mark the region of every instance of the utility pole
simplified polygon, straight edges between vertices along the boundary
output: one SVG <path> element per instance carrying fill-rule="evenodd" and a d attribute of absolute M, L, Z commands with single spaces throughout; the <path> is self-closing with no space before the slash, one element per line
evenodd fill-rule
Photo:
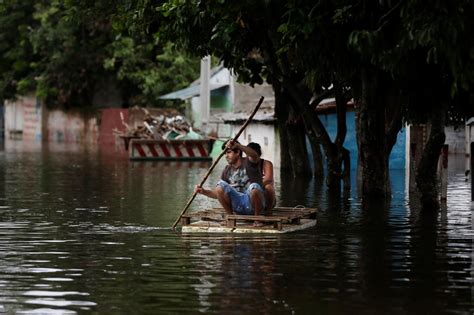
<path fill-rule="evenodd" d="M 474 168 L 474 142 L 471 142 L 470 145 L 470 169 L 471 187 L 471 201 L 474 201 L 474 182 L 473 178 L 474 178 L 473 174 Z"/>
<path fill-rule="evenodd" d="M 201 130 L 204 134 L 208 134 L 208 130 L 210 111 L 210 67 L 211 57 L 207 56 L 201 59 L 200 72 L 200 102 L 201 108 L 200 112 L 201 120 Z"/>

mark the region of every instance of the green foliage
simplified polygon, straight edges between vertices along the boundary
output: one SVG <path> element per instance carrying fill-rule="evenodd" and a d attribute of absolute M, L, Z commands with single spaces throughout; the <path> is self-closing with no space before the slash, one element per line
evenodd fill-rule
<path fill-rule="evenodd" d="M 472 86 L 474 71 L 473 65 L 474 41 L 471 35 L 472 31 L 473 6 L 472 1 L 465 0 L 445 1 L 436 1 L 431 5 L 426 5 L 426 1 L 416 0 L 398 2 L 392 5 L 390 1 L 382 2 L 380 6 L 374 6 L 366 7 L 354 6 L 351 15 L 360 17 L 350 35 L 348 45 L 355 51 L 378 67 L 390 72 L 395 76 L 408 77 L 412 75 L 413 62 L 439 66 L 444 76 L 451 76 L 451 93 L 453 97 L 459 87 L 465 89 L 470 85 Z"/>
<path fill-rule="evenodd" d="M 7 99 L 14 98 L 18 91 L 24 92 L 30 89 L 33 85 L 34 72 L 33 70 L 36 59 L 32 52 L 32 48 L 28 38 L 29 30 L 36 25 L 33 16 L 33 0 L 17 1 L 9 0 L 0 2 L 0 99 Z"/>
<path fill-rule="evenodd" d="M 156 104 L 159 96 L 170 92 L 174 90 L 183 88 L 199 76 L 199 58 L 191 58 L 184 54 L 179 52 L 171 42 L 167 43 L 157 51 L 156 45 L 152 42 L 138 41 L 131 37 L 118 37 L 109 47 L 109 51 L 110 57 L 106 59 L 104 64 L 106 69 L 117 73 L 117 77 L 120 81 L 129 82 L 138 89 L 142 93 L 132 96 L 131 103 L 143 105 Z"/>
<path fill-rule="evenodd" d="M 194 2 L 177 0 L 165 2 L 161 5 L 157 5 L 148 11 L 161 12 L 162 35 L 168 38 L 173 38 L 178 44 L 189 52 L 201 57 L 207 55 L 212 54 L 218 57 L 226 67 L 232 68 L 244 82 L 261 83 L 265 75 L 265 66 L 261 59 L 261 52 L 257 49 L 262 43 L 262 35 L 265 31 L 264 25 L 258 26 L 259 21 L 255 18 L 263 13 L 266 6 L 259 1 L 246 1 L 240 2 L 220 0 L 201 2 Z"/>
<path fill-rule="evenodd" d="M 36 90 L 37 95 L 43 98 L 49 105 L 66 106 L 91 106 L 94 94 L 103 82 L 116 82 L 125 98 L 124 104 L 157 104 L 160 95 L 185 86 L 198 77 L 199 69 L 199 60 L 179 52 L 172 44 L 159 40 L 159 33 L 129 32 L 130 29 L 139 29 L 139 23 L 131 24 L 141 13 L 135 9 L 136 1 L 120 1 L 112 4 L 108 1 L 55 0 L 51 1 L 10 1 L 0 2 L 0 73 L 0 98 L 7 99 Z"/>
<path fill-rule="evenodd" d="M 161 38 L 171 39 L 188 52 L 200 56 L 214 54 L 238 75 L 240 81 L 252 84 L 277 80 L 282 82 L 284 78 L 298 86 L 300 95 L 308 95 L 307 91 L 317 94 L 322 90 L 336 83 L 357 100 L 362 95 L 363 75 L 367 69 L 391 80 L 384 81 L 384 87 L 398 101 L 379 105 L 394 113 L 404 112 L 405 121 L 420 122 L 442 111 L 448 111 L 451 118 L 465 115 L 472 102 L 459 102 L 473 97 L 458 97 L 462 94 L 472 95 L 473 79 L 473 51 L 472 22 L 473 4 L 467 0 L 437 1 L 431 6 L 420 0 L 402 1 L 355 2 L 346 0 L 326 1 L 299 0 L 281 1 L 243 1 L 217 0 L 201 1 L 169 0 L 158 3 L 146 1 L 139 4 L 137 19 L 142 27 L 159 28 Z M 375 95 L 376 91 L 365 91 L 365 95 Z"/>
<path fill-rule="evenodd" d="M 416 85 L 426 90 L 418 95 L 427 95 L 431 93 L 447 102 L 472 89 L 474 80 L 472 22 L 473 4 L 469 0 L 438 1 L 428 6 L 421 0 L 402 1 L 356 2 L 345 0 L 315 2 L 310 0 L 270 1 L 242 1 L 220 0 L 198 1 L 173 0 L 153 2 L 123 0 L 116 2 L 86 0 L 20 1 L 9 0 L 0 2 L 0 98 L 11 98 L 36 88 L 37 92 L 49 102 L 61 105 L 89 105 L 100 82 L 110 77 L 118 82 L 128 104 L 156 104 L 159 95 L 184 87 L 199 75 L 198 58 L 210 54 L 216 56 L 239 75 L 239 80 L 253 84 L 288 77 L 310 91 L 317 91 L 337 81 L 344 86 L 351 87 L 357 86 L 363 68 L 369 66 L 390 74 L 394 80 L 406 82 L 403 93 L 410 96 L 416 95 Z M 425 108 L 418 102 L 411 109 Z M 183 49 L 195 58 L 183 53 Z"/>

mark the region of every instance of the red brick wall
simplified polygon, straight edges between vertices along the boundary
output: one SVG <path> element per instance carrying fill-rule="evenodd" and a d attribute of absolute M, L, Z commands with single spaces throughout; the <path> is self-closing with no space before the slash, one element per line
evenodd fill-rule
<path fill-rule="evenodd" d="M 115 128 L 123 132 L 125 128 L 122 123 L 120 113 L 122 113 L 124 121 L 128 123 L 128 118 L 129 114 L 128 109 L 116 108 L 110 108 L 101 110 L 101 115 L 99 129 L 99 144 L 104 145 L 111 145 L 115 144 L 116 137 L 113 131 Z"/>

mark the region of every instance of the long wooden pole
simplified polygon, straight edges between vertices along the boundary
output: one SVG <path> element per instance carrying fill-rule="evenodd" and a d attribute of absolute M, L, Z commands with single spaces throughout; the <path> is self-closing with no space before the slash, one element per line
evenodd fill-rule
<path fill-rule="evenodd" d="M 247 120 L 242 126 L 238 132 L 231 141 L 236 141 L 251 121 L 261 105 L 263 103 L 264 97 L 262 96 L 259 101 L 254 110 Z M 216 159 L 211 166 L 203 178 L 199 186 L 202 187 L 206 181 L 212 171 L 218 163 L 223 156 L 224 156 L 226 149 L 224 149 Z M 189 200 L 179 216 L 172 226 L 172 229 L 175 229 L 179 221 L 184 214 L 187 210 L 195 198 L 198 192 L 194 192 L 192 196 Z"/>

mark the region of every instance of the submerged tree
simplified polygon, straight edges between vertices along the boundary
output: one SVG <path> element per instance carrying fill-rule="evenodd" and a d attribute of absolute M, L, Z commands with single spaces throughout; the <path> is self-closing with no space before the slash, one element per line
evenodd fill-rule
<path fill-rule="evenodd" d="M 460 0 L 456 1 L 442 1 L 431 7 L 426 7 L 422 1 L 411 1 L 400 9 L 400 15 L 402 19 L 402 27 L 408 35 L 398 45 L 404 49 L 403 53 L 409 57 L 404 73 L 406 80 L 405 92 L 409 98 L 407 121 L 415 123 L 424 123 L 428 126 L 429 134 L 416 175 L 417 186 L 421 194 L 422 205 L 427 209 L 438 209 L 438 191 L 436 174 L 437 164 L 441 149 L 445 141 L 444 126 L 449 125 L 455 125 L 474 114 L 473 98 L 474 78 L 474 40 L 472 36 L 473 29 L 474 5 L 471 1 Z"/>
<path fill-rule="evenodd" d="M 328 164 L 328 184 L 332 187 L 340 186 L 342 175 L 341 168 L 342 160 L 348 161 L 348 152 L 342 145 L 345 135 L 345 88 L 343 82 L 337 82 L 332 89 L 337 91 L 337 99 L 341 106 L 340 133 L 336 142 L 332 141 L 323 125 L 315 113 L 311 100 L 330 95 L 327 91 L 334 76 L 328 75 L 315 81 L 312 74 L 316 72 L 315 63 L 306 65 L 299 60 L 300 51 L 292 51 L 295 42 L 292 38 L 288 16 L 293 8 L 287 7 L 284 2 L 276 1 L 272 2 L 254 1 L 241 2 L 221 1 L 213 1 L 194 3 L 183 1 L 170 1 L 156 8 L 164 14 L 156 19 L 162 19 L 163 28 L 176 37 L 185 48 L 202 56 L 211 53 L 221 58 L 225 66 L 233 69 L 242 81 L 252 84 L 259 84 L 266 80 L 273 85 L 275 91 L 278 120 L 283 124 L 280 129 L 283 138 L 290 147 L 291 154 L 289 158 L 294 174 L 300 176 L 310 176 L 306 151 L 304 144 L 304 134 L 297 122 L 304 121 L 304 128 L 315 149 L 322 145 L 326 153 Z M 318 58 L 319 51 L 307 52 L 307 59 Z M 297 38 L 298 43 L 304 42 L 305 38 Z M 350 168 L 346 163 L 346 172 Z M 283 157 L 282 161 L 288 160 Z"/>
<path fill-rule="evenodd" d="M 400 1 L 318 1 L 303 0 L 283 1 L 236 1 L 215 0 L 197 2 L 171 0 L 155 3 L 148 1 L 121 1 L 114 7 L 103 1 L 85 1 L 20 2 L 11 0 L 0 4 L 1 16 L 0 34 L 5 41 L 0 44 L 0 84 L 2 98 L 8 98 L 34 86 L 43 97 L 60 104 L 79 105 L 89 104 L 98 83 L 110 76 L 117 81 L 129 102 L 151 103 L 160 94 L 198 76 L 191 70 L 198 61 L 190 59 L 176 49 L 177 44 L 196 56 L 212 54 L 221 58 L 225 66 L 233 69 L 242 81 L 252 84 L 259 84 L 266 80 L 275 88 L 276 108 L 283 143 L 287 143 L 291 153 L 285 156 L 295 175 L 310 175 L 304 138 L 309 137 L 314 153 L 321 145 L 326 155 L 329 187 L 340 187 L 341 178 L 347 177 L 350 166 L 348 152 L 343 146 L 346 133 L 345 114 L 347 101 L 353 97 L 357 110 L 359 159 L 364 196 L 389 196 L 389 156 L 403 122 L 427 122 L 432 126 L 429 140 L 420 165 L 417 182 L 426 204 L 435 199 L 434 169 L 444 137 L 444 125 L 454 112 L 460 116 L 471 103 L 458 100 L 471 100 L 474 80 L 472 24 L 473 4 L 469 0 L 437 1 L 428 7 L 422 0 Z M 338 116 L 338 135 L 332 140 L 313 109 L 320 99 L 335 96 Z"/>
<path fill-rule="evenodd" d="M 472 7 L 466 0 L 460 0 L 453 4 L 441 2 L 432 7 L 423 6 L 422 1 L 399 2 L 383 1 L 376 3 L 365 1 L 355 3 L 348 1 L 317 2 L 309 1 L 247 1 L 241 2 L 223 1 L 191 2 L 180 0 L 172 0 L 154 5 L 146 2 L 139 12 L 149 12 L 144 15 L 147 23 L 158 23 L 163 34 L 174 37 L 188 50 L 201 56 L 211 53 L 220 57 L 226 66 L 231 67 L 243 81 L 253 84 L 266 80 L 274 86 L 277 97 L 284 97 L 286 110 L 278 107 L 283 103 L 277 100 L 276 113 L 287 122 L 292 112 L 303 120 L 307 134 L 314 147 L 323 146 L 328 163 L 328 185 L 337 187 L 342 175 L 342 161 L 349 160 L 343 145 L 345 134 L 345 102 L 352 97 L 356 101 L 358 129 L 359 158 L 364 196 L 389 196 L 389 156 L 402 126 L 403 118 L 413 102 L 406 86 L 417 70 L 426 71 L 423 75 L 429 75 L 429 67 L 412 67 L 413 60 L 429 65 L 443 63 L 448 67 L 441 67 L 439 81 L 452 70 L 459 71 L 459 61 L 463 59 L 462 65 L 467 66 L 468 59 L 453 57 L 471 51 L 463 44 L 452 47 L 446 42 L 431 42 L 429 38 L 435 38 L 442 28 L 440 11 L 458 10 L 448 22 L 452 37 L 456 32 L 468 35 Z M 336 97 L 338 112 L 338 136 L 333 143 L 310 105 L 312 100 L 324 95 L 330 87 Z M 307 159 L 302 151 L 297 157 L 290 159 L 292 164 L 298 168 L 300 158 Z M 433 117 L 442 117 L 443 108 L 433 108 Z M 303 165 L 295 174 L 308 172 Z M 457 78 L 464 82 L 467 71 Z M 448 62 L 431 58 L 438 55 Z M 284 128 L 287 139 L 291 128 Z"/>
<path fill-rule="evenodd" d="M 422 1 L 413 0 L 405 2 L 382 1 L 379 6 L 367 5 L 363 8 L 353 5 L 354 12 L 363 11 L 360 18 L 362 27 L 351 34 L 349 42 L 364 57 L 365 65 L 361 70 L 362 78 L 360 120 L 364 114 L 369 117 L 365 123 L 360 123 L 360 153 L 368 155 L 361 158 L 364 170 L 374 170 L 384 163 L 388 166 L 387 159 L 403 119 L 408 122 L 427 123 L 430 127 L 429 137 L 418 170 L 416 182 L 420 191 L 423 204 L 428 207 L 437 204 L 436 167 L 442 146 L 445 140 L 444 129 L 449 113 L 450 104 L 456 103 L 459 96 L 473 89 L 473 61 L 472 54 L 474 47 L 471 34 L 472 30 L 473 4 L 468 1 L 438 1 L 432 6 L 428 6 Z M 370 181 L 376 181 L 383 172 L 373 172 L 366 178 Z M 377 147 L 385 154 L 384 161 L 377 157 Z M 386 134 L 385 140 L 380 138 L 385 128 Z M 364 187 L 371 186 L 364 178 Z"/>
<path fill-rule="evenodd" d="M 444 139 L 444 127 L 449 116 L 455 107 L 458 114 L 473 104 L 464 103 L 464 107 L 451 105 L 458 104 L 462 95 L 472 93 L 474 71 L 472 53 L 474 49 L 472 31 L 473 3 L 465 0 L 453 1 L 439 1 L 432 6 L 426 6 L 425 2 L 416 0 L 404 2 L 381 1 L 377 4 L 367 1 L 356 3 L 345 1 L 338 2 L 337 19 L 351 30 L 347 42 L 348 46 L 357 56 L 358 63 L 352 68 L 356 76 L 347 76 L 358 106 L 358 128 L 359 154 L 362 171 L 363 195 L 381 196 L 389 194 L 388 170 L 390 154 L 404 120 L 409 122 L 414 112 L 422 113 L 423 118 L 431 127 L 430 135 L 420 164 L 418 168 L 417 181 L 424 205 L 431 205 L 437 197 L 436 180 L 436 165 Z"/>

